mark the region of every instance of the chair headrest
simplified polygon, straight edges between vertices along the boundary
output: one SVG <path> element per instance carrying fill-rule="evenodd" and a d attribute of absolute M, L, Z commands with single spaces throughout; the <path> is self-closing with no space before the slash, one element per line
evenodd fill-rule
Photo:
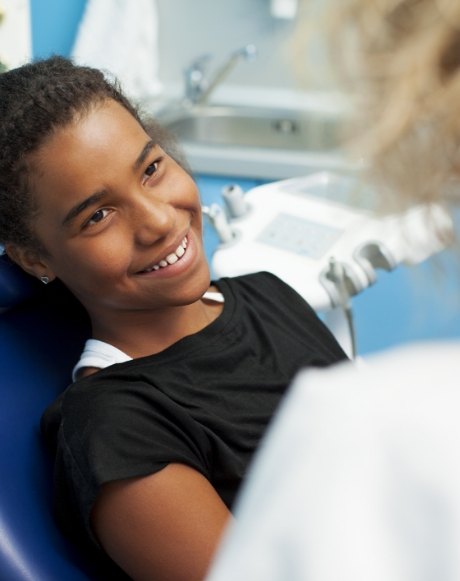
<path fill-rule="evenodd" d="M 5 254 L 0 254 L 0 309 L 9 308 L 22 302 L 32 297 L 37 294 L 40 288 L 40 283 L 34 278 L 26 273 L 19 267 Z"/>

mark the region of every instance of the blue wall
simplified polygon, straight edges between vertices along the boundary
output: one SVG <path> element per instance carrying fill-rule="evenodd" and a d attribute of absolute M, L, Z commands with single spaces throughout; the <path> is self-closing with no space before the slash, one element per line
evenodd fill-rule
<path fill-rule="evenodd" d="M 45 58 L 53 54 L 59 54 L 65 56 L 69 56 L 76 34 L 78 26 L 86 4 L 86 0 L 30 0 L 32 37 L 32 54 L 33 58 Z"/>
<path fill-rule="evenodd" d="M 400 344 L 417 341 L 460 338 L 460 278 L 458 249 L 443 252 L 421 264 L 410 268 L 401 266 L 391 273 L 379 271 L 377 283 L 353 299 L 358 352 L 364 354 L 377 351 Z"/>

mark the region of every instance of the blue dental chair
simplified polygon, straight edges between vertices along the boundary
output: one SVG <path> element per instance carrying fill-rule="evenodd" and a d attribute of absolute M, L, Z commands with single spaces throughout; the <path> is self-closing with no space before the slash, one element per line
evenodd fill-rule
<path fill-rule="evenodd" d="M 0 255 L 0 504 L 0 581 L 66 581 L 111 580 L 115 578 L 107 569 L 108 564 L 89 554 L 80 552 L 67 541 L 57 528 L 52 516 L 52 460 L 40 436 L 40 418 L 43 411 L 68 384 L 71 370 L 89 333 L 89 323 L 84 312 L 59 283 L 45 287 L 25 274 L 4 255 Z"/>

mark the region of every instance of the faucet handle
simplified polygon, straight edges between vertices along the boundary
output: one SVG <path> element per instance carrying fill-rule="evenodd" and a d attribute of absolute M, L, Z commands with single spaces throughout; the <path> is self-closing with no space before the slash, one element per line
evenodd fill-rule
<path fill-rule="evenodd" d="M 218 84 L 224 79 L 237 63 L 240 59 L 251 60 L 257 56 L 257 47 L 252 44 L 248 44 L 232 52 L 220 68 L 217 70 L 211 79 L 206 77 L 205 72 L 206 66 L 213 56 L 208 52 L 194 59 L 184 71 L 185 83 L 185 96 L 184 103 L 191 104 L 203 104 L 208 98 Z"/>
<path fill-rule="evenodd" d="M 212 58 L 212 53 L 205 53 L 193 59 L 187 67 L 186 66 L 185 72 L 191 72 L 197 70 L 203 72 Z"/>
<path fill-rule="evenodd" d="M 205 70 L 208 63 L 212 57 L 211 53 L 207 53 L 197 57 L 184 69 L 185 91 L 185 98 L 187 102 L 196 103 L 199 97 L 207 86 L 207 82 L 205 78 Z"/>
<path fill-rule="evenodd" d="M 233 53 L 235 57 L 242 57 L 246 60 L 250 61 L 256 58 L 258 54 L 258 50 L 255 44 L 248 44 L 244 46 L 237 50 Z"/>

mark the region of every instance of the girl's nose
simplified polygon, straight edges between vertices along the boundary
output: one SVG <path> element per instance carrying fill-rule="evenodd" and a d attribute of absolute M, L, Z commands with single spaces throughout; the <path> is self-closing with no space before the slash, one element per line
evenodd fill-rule
<path fill-rule="evenodd" d="M 149 196 L 144 194 L 140 200 L 136 203 L 135 211 L 133 213 L 133 230 L 136 243 L 140 245 L 147 246 L 152 244 L 169 234 L 174 227 L 176 222 L 176 212 L 174 208 L 170 203 L 154 198 L 151 193 Z"/>

